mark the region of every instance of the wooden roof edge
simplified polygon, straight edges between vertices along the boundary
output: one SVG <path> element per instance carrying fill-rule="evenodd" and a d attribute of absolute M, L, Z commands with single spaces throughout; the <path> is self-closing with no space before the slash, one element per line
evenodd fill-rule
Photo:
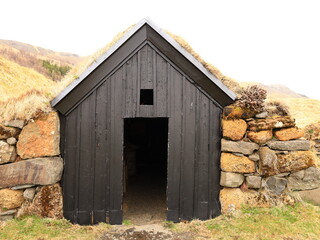
<path fill-rule="evenodd" d="M 59 94 L 50 102 L 52 107 L 54 107 L 62 100 L 75 88 L 91 73 L 102 63 L 117 50 L 131 37 L 142 27 L 147 24 L 151 27 L 162 37 L 179 52 L 194 65 L 209 79 L 217 86 L 233 101 L 236 99 L 236 94 L 230 90 L 219 80 L 203 66 L 200 62 L 178 43 L 168 34 L 154 23 L 150 18 L 144 18 L 133 27 L 121 38 L 104 53 L 89 66 L 85 71 L 81 73 L 79 77 L 73 81 Z"/>

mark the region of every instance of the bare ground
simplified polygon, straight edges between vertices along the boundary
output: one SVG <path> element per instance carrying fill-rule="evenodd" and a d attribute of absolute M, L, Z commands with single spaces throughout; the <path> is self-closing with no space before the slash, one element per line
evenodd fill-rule
<path fill-rule="evenodd" d="M 98 240 L 193 240 L 195 236 L 191 233 L 174 233 L 159 224 L 151 224 L 153 225 L 131 226 L 117 226 L 113 227 L 110 231 L 103 233 Z"/>
<path fill-rule="evenodd" d="M 156 223 L 162 224 L 166 219 L 166 209 L 167 211 L 166 202 L 166 183 L 160 178 L 155 178 L 152 176 L 137 176 L 131 179 L 128 186 L 127 191 L 124 195 L 124 200 L 123 207 L 124 215 L 123 219 L 128 221 L 133 224 L 136 225 L 157 224 Z"/>

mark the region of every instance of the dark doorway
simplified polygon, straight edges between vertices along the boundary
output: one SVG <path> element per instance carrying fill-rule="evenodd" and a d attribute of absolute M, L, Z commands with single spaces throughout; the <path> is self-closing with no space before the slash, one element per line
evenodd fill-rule
<path fill-rule="evenodd" d="M 168 118 L 126 118 L 124 122 L 124 185 L 123 210 L 124 214 L 123 219 L 128 220 L 135 224 L 142 224 L 159 222 L 163 222 L 166 218 L 166 211 L 167 207 L 166 200 L 167 176 L 168 122 Z"/>

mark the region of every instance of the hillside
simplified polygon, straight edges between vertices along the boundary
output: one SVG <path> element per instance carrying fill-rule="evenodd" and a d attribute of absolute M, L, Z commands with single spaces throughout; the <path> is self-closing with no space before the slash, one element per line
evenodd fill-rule
<path fill-rule="evenodd" d="M 0 40 L 0 122 L 7 119 L 18 118 L 30 118 L 38 111 L 50 111 L 49 101 L 78 76 L 127 32 L 132 26 L 120 33 L 106 46 L 90 56 L 85 58 L 69 53 L 60 53 L 39 47 L 14 41 Z M 320 101 L 306 98 L 307 97 L 295 92 L 283 85 L 265 85 L 258 83 L 238 82 L 229 77 L 222 74 L 218 69 L 204 61 L 191 47 L 187 42 L 180 37 L 169 33 L 177 42 L 203 64 L 207 69 L 232 90 L 238 94 L 241 92 L 241 87 L 245 87 L 253 84 L 257 84 L 268 91 L 268 100 L 278 100 L 288 106 L 292 115 L 296 119 L 298 127 L 303 127 L 309 124 L 320 120 Z M 69 64 L 72 68 L 60 82 L 51 81 L 47 73 L 42 72 L 41 64 L 39 69 L 39 60 L 48 60 L 52 63 L 63 64 Z"/>
<path fill-rule="evenodd" d="M 40 56 L 46 57 L 49 59 L 55 60 L 60 62 L 63 63 L 71 65 L 76 65 L 82 61 L 84 57 L 82 57 L 76 54 L 63 52 L 58 52 L 29 44 L 16 41 L 8 40 L 1 40 L 0 38 L 0 45 L 2 45 L 10 47 L 21 51 Z"/>
<path fill-rule="evenodd" d="M 320 120 L 320 100 L 310 99 L 303 95 L 295 92 L 289 88 L 283 85 L 278 84 L 272 85 L 267 85 L 256 82 L 239 82 L 240 86 L 245 87 L 252 85 L 257 85 L 263 89 L 267 90 L 268 97 L 267 101 L 278 101 L 282 103 L 288 107 L 292 117 L 296 119 L 296 125 L 302 128 L 309 124 L 316 122 Z"/>
<path fill-rule="evenodd" d="M 18 118 L 29 118 L 39 109 L 45 111 L 49 110 L 48 105 L 48 98 L 52 98 L 54 94 L 53 90 L 56 83 L 48 78 L 32 69 L 21 66 L 0 56 L 0 122 L 7 119 Z"/>
<path fill-rule="evenodd" d="M 79 56 L 75 54 L 57 52 L 43 48 L 15 41 L 7 40 L 0 40 L 0 56 L 1 56 L 18 64 L 25 67 L 31 68 L 41 74 L 53 80 L 59 81 L 64 77 L 69 70 L 83 60 L 84 58 Z"/>
<path fill-rule="evenodd" d="M 245 88 L 246 87 L 250 85 L 257 85 L 262 88 L 266 90 L 267 90 L 269 99 L 270 98 L 307 98 L 306 96 L 295 92 L 286 86 L 279 84 L 275 84 L 267 85 L 256 82 L 239 82 L 240 86 Z"/>
<path fill-rule="evenodd" d="M 291 116 L 296 119 L 296 123 L 298 127 L 303 128 L 309 124 L 314 123 L 320 121 L 320 100 L 305 98 L 301 97 L 299 98 L 295 98 L 284 97 L 280 98 L 272 98 L 268 100 L 272 100 L 283 102 L 287 107 L 288 106 Z"/>
<path fill-rule="evenodd" d="M 13 98 L 25 94 L 30 91 L 46 92 L 52 88 L 54 83 L 53 81 L 40 74 L 32 69 L 25 67 L 19 65 L 15 63 L 0 56 L 0 81 L 1 85 L 0 92 L 0 101 L 6 101 L 10 98 Z"/>

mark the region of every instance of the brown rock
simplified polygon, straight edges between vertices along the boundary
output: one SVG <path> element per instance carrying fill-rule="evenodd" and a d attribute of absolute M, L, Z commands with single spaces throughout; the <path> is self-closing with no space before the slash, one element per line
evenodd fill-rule
<path fill-rule="evenodd" d="M 264 144 L 268 141 L 272 139 L 273 135 L 272 130 L 265 130 L 256 132 L 252 131 L 249 131 L 247 137 L 252 141 L 258 144 Z"/>
<path fill-rule="evenodd" d="M 18 128 L 22 129 L 24 127 L 25 123 L 25 121 L 24 120 L 14 119 L 16 120 L 12 120 L 6 121 L 4 125 L 6 126 Z"/>
<path fill-rule="evenodd" d="M 316 166 L 316 156 L 313 152 L 309 151 L 295 151 L 285 155 L 282 154 L 278 155 L 278 168 L 280 173 L 296 171 L 308 168 L 314 166 Z"/>
<path fill-rule="evenodd" d="M 16 151 L 14 146 L 11 146 L 7 143 L 3 141 L 0 141 L 0 164 L 8 163 L 9 162 L 13 162 L 16 158 L 17 156 Z"/>
<path fill-rule="evenodd" d="M 41 217 L 58 218 L 58 219 L 63 217 L 63 213 L 62 208 L 63 204 L 61 187 L 57 184 L 46 186 L 41 187 L 40 191 L 37 193 L 32 202 L 26 201 L 19 210 L 17 214 L 17 217 L 28 215 L 36 215 Z"/>
<path fill-rule="evenodd" d="M 279 177 L 271 176 L 266 181 L 266 187 L 271 193 L 279 195 L 285 190 L 288 181 L 287 180 L 287 179 Z"/>
<path fill-rule="evenodd" d="M 2 189 L 0 191 L 0 212 L 2 208 L 3 209 L 11 209 L 16 208 L 21 206 L 24 201 L 23 192 L 20 190 Z"/>
<path fill-rule="evenodd" d="M 255 163 L 248 158 L 249 157 L 241 156 L 237 156 L 233 154 L 229 153 L 222 153 L 221 156 L 221 169 L 226 172 L 245 173 L 251 173 L 255 172 Z"/>
<path fill-rule="evenodd" d="M 286 141 L 296 139 L 298 139 L 304 136 L 304 134 L 303 130 L 296 128 L 284 128 L 286 129 L 276 130 L 275 129 L 274 134 L 277 139 L 281 141 Z"/>
<path fill-rule="evenodd" d="M 295 122 L 294 119 L 293 119 L 288 116 L 284 116 L 286 117 L 277 117 L 265 119 L 258 119 L 252 120 L 248 122 L 248 128 L 250 131 L 254 131 L 271 130 L 277 128 L 293 127 L 295 126 Z"/>
<path fill-rule="evenodd" d="M 267 175 L 265 176 L 275 175 L 279 173 L 278 169 L 278 165 L 277 156 L 274 151 L 270 149 L 267 147 L 263 147 L 259 149 L 259 155 L 260 159 L 259 164 L 259 170 L 261 175 Z"/>
<path fill-rule="evenodd" d="M 226 107 L 225 106 L 223 113 L 224 119 L 244 119 L 251 118 L 255 116 L 256 112 L 255 112 L 251 110 L 242 108 L 238 106 L 230 105 Z"/>
<path fill-rule="evenodd" d="M 242 205 L 243 205 L 246 203 L 247 199 L 245 193 L 240 190 L 239 188 L 224 188 L 220 191 L 220 195 L 221 211 L 224 215 L 225 214 L 232 212 L 232 211 L 241 209 Z"/>
<path fill-rule="evenodd" d="M 248 188 L 259 189 L 261 186 L 261 182 L 262 178 L 259 176 L 247 176 L 246 179 L 247 186 Z"/>
<path fill-rule="evenodd" d="M 245 192 L 243 191 L 239 188 L 223 188 L 220 192 L 220 196 L 221 210 L 223 214 L 227 214 L 233 212 L 231 211 L 239 210 L 245 205 L 249 205 L 253 207 L 267 207 L 271 205 L 265 199 L 262 194 L 253 190 L 249 190 Z"/>
<path fill-rule="evenodd" d="M 309 202 L 316 205 L 320 206 L 320 188 L 317 188 L 317 189 L 301 191 L 299 192 L 298 193 L 302 200 Z"/>
<path fill-rule="evenodd" d="M 27 160 L 4 165 L 0 165 L 0 188 L 4 188 L 19 185 L 33 184 L 46 185 L 53 184 L 60 181 L 62 173 L 63 167 L 63 160 L 58 157 L 54 157 L 50 158 L 40 158 Z"/>
<path fill-rule="evenodd" d="M 251 142 L 237 141 L 231 141 L 224 139 L 222 139 L 221 142 L 221 151 L 226 152 L 240 153 L 243 154 L 248 155 L 253 154 L 254 151 L 258 149 L 259 149 L 259 145 L 256 144 Z"/>
<path fill-rule="evenodd" d="M 247 123 L 244 120 L 240 119 L 238 120 L 222 120 L 223 136 L 225 138 L 237 141 L 242 139 L 246 132 L 247 127 Z"/>
<path fill-rule="evenodd" d="M 18 137 L 20 132 L 21 132 L 21 130 L 16 128 L 11 127 L 7 127 L 5 126 L 0 124 L 0 140 L 4 140 L 11 137 L 17 138 Z"/>
<path fill-rule="evenodd" d="M 270 141 L 266 144 L 272 149 L 282 151 L 305 151 L 310 150 L 311 146 L 311 142 L 307 140 L 299 139 L 300 140 L 282 141 Z"/>
<path fill-rule="evenodd" d="M 318 188 L 320 187 L 320 168 L 311 167 L 306 169 L 295 172 L 290 175 L 288 179 L 288 188 L 292 190 L 309 190 L 313 189 Z"/>
<path fill-rule="evenodd" d="M 237 173 L 225 172 L 221 172 L 220 183 L 221 186 L 226 187 L 231 187 L 231 188 L 235 187 L 239 187 L 244 181 L 244 176 L 241 174 Z"/>
<path fill-rule="evenodd" d="M 17 152 L 23 159 L 40 157 L 49 156 L 55 156 L 60 154 L 59 145 L 59 119 L 57 113 L 53 112 L 48 114 L 41 117 L 33 122 L 28 123 L 23 129 L 19 137 L 19 141 L 17 143 Z"/>

